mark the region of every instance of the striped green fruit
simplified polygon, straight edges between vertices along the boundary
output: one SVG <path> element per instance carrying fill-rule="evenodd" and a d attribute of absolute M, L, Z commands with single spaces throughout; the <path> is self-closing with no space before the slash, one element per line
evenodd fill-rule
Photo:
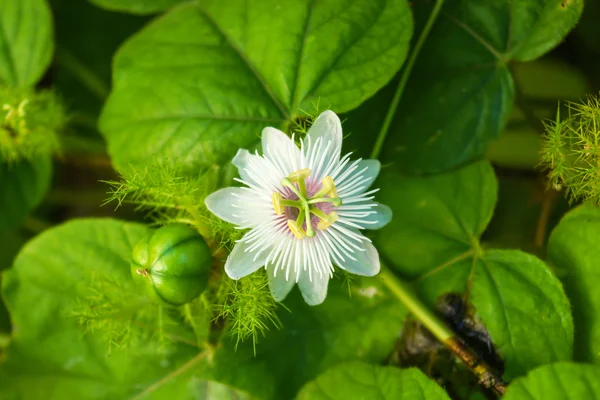
<path fill-rule="evenodd" d="M 160 228 L 152 232 L 135 246 L 132 253 L 131 273 L 136 285 L 144 291 L 148 298 L 157 303 L 163 305 L 179 306 L 189 302 L 201 294 L 207 288 L 212 259 L 210 249 L 204 240 L 195 229 L 183 224 L 171 224 Z"/>

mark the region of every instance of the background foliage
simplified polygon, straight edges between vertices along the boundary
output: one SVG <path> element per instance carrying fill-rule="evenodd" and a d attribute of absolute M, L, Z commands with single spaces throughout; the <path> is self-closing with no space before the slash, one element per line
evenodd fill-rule
<path fill-rule="evenodd" d="M 145 399 L 317 399 L 358 398 L 411 399 L 481 399 L 491 395 L 480 389 L 466 370 L 424 331 L 380 278 L 336 277 L 322 306 L 307 307 L 296 288 L 281 306 L 270 299 L 263 274 L 233 282 L 223 275 L 221 261 L 235 239 L 231 227 L 214 220 L 203 206 L 203 197 L 237 176 L 229 162 L 239 148 L 260 149 L 260 129 L 271 125 L 289 133 L 300 130 L 320 111 L 331 109 L 342 116 L 346 150 L 366 158 L 378 155 L 383 165 L 377 200 L 393 208 L 394 220 L 373 238 L 383 262 L 461 335 L 500 357 L 502 377 L 510 383 L 505 398 L 565 399 L 600 398 L 597 382 L 600 337 L 597 259 L 600 213 L 594 204 L 567 203 L 559 185 L 551 186 L 539 165 L 546 121 L 565 111 L 564 102 L 580 102 L 600 89 L 599 5 L 581 0 L 445 0 L 436 19 L 428 19 L 442 1 L 368 0 L 213 1 L 169 0 L 0 0 L 0 267 L 3 271 L 0 310 L 0 399 L 126 398 Z M 171 222 L 190 223 L 210 239 L 215 261 L 208 291 L 180 309 L 154 306 L 134 287 L 129 270 L 131 249 L 153 226 Z M 451 292 L 466 301 L 466 311 L 448 316 L 440 299 Z M 57 107 L 32 108 L 27 106 L 47 92 Z"/>

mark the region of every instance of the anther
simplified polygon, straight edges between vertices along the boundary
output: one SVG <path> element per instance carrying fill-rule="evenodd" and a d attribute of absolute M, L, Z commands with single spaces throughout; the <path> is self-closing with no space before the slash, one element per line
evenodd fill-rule
<path fill-rule="evenodd" d="M 306 234 L 302 228 L 298 226 L 298 225 L 295 220 L 289 220 L 288 219 L 287 224 L 291 232 L 293 233 L 296 238 L 302 240 L 306 235 Z"/>
<path fill-rule="evenodd" d="M 282 215 L 284 211 L 284 208 L 282 204 L 281 205 L 282 198 L 281 194 L 278 192 L 273 192 L 272 195 L 272 202 L 274 209 L 275 213 L 278 215 Z"/>
<path fill-rule="evenodd" d="M 338 220 L 338 216 L 336 212 L 330 212 L 326 217 L 321 219 L 316 227 L 320 230 L 325 230 L 334 223 Z"/>
<path fill-rule="evenodd" d="M 336 188 L 332 177 L 331 176 L 327 176 L 322 179 L 323 188 L 325 189 L 326 187 L 327 191 L 326 194 L 328 194 L 330 198 L 338 198 L 338 196 Z"/>
<path fill-rule="evenodd" d="M 311 173 L 311 171 L 309 168 L 305 168 L 291 173 L 291 174 L 288 175 L 289 180 L 292 182 L 298 182 L 305 179 L 309 177 Z"/>

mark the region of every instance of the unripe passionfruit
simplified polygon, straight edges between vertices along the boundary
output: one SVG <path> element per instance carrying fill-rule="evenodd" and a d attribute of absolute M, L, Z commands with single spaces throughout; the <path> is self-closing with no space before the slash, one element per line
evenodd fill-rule
<path fill-rule="evenodd" d="M 150 299 L 159 304 L 177 306 L 186 304 L 201 294 L 207 288 L 212 259 L 210 249 L 202 237 L 195 229 L 183 224 L 171 224 L 157 229 L 140 241 L 134 248 L 132 253 L 131 272 L 134 281 L 145 293 Z"/>

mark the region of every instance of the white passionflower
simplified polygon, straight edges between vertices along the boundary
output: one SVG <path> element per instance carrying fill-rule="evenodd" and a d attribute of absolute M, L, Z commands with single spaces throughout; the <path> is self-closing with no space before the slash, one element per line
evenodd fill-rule
<path fill-rule="evenodd" d="M 218 217 L 235 225 L 240 229 L 250 229 L 236 245 L 226 261 L 225 272 L 233 279 L 238 279 L 254 272 L 263 266 L 267 269 L 271 293 L 277 301 L 283 300 L 296 282 L 306 302 L 311 305 L 321 304 L 326 297 L 328 281 L 332 277 L 335 265 L 351 273 L 367 276 L 376 275 L 380 269 L 378 253 L 370 240 L 361 234 L 360 229 L 379 229 L 391 220 L 391 209 L 372 200 L 376 190 L 367 191 L 381 170 L 378 160 L 362 160 L 350 161 L 349 154 L 341 158 L 342 130 L 339 118 L 331 111 L 325 111 L 314 122 L 304 140 L 300 140 L 300 148 L 284 133 L 271 127 L 265 128 L 262 133 L 263 156 L 240 149 L 232 162 L 238 169 L 241 179 L 236 179 L 246 187 L 228 187 L 211 194 L 205 201 L 207 208 Z"/>

